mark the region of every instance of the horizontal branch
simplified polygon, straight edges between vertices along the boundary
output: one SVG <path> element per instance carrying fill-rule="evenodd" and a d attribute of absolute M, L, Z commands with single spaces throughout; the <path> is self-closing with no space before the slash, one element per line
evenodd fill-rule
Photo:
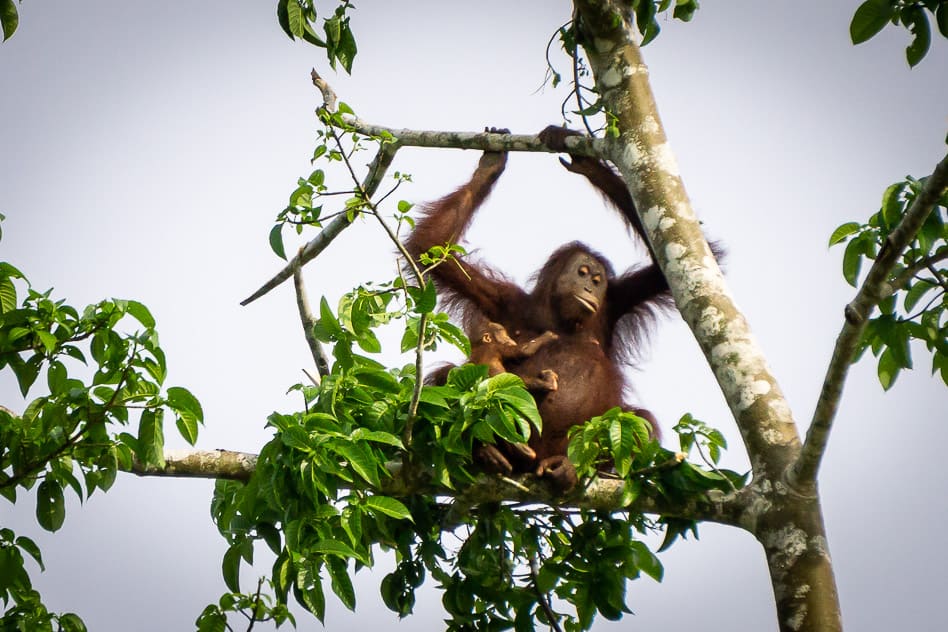
<path fill-rule="evenodd" d="M 443 131 L 400 129 L 382 126 L 366 122 L 352 115 L 343 115 L 343 121 L 357 132 L 364 135 L 379 137 L 393 137 L 398 145 L 402 147 L 410 146 L 415 147 L 469 149 L 488 151 L 541 152 L 558 153 L 543 144 L 536 134 L 502 134 L 485 131 L 477 132 Z M 565 143 L 571 154 L 596 157 L 600 155 L 599 140 L 584 136 L 570 136 Z"/>
<path fill-rule="evenodd" d="M 887 295 L 890 288 L 889 278 L 899 258 L 911 242 L 948 187 L 948 154 L 938 164 L 918 195 L 899 223 L 887 237 L 883 247 L 854 298 L 844 309 L 845 319 L 834 349 L 801 454 L 789 472 L 791 485 L 804 487 L 814 484 L 838 408 L 847 374 L 868 318 L 878 303 Z"/>
<path fill-rule="evenodd" d="M 348 114 L 342 118 L 358 133 L 374 137 L 393 138 L 391 142 L 385 142 L 369 168 L 369 172 L 362 186 L 368 197 L 375 193 L 385 173 L 390 166 L 398 149 L 407 146 L 437 148 L 473 149 L 491 151 L 512 151 L 557 153 L 542 143 L 536 135 L 520 135 L 485 132 L 464 132 L 430 131 L 391 128 L 367 123 Z M 320 233 L 303 247 L 285 267 L 240 304 L 245 306 L 274 289 L 292 276 L 294 267 L 301 267 L 319 255 L 352 221 L 345 215 L 340 215 L 327 224 Z M 581 136 L 571 136 L 566 139 L 566 146 L 571 154 L 597 157 L 599 140 Z"/>
<path fill-rule="evenodd" d="M 136 460 L 129 471 L 140 476 L 224 479 L 230 480 L 247 481 L 255 470 L 258 455 L 248 453 L 225 450 L 165 450 L 164 455 L 165 467 L 147 466 Z"/>
<path fill-rule="evenodd" d="M 716 491 L 675 503 L 662 499 L 641 495 L 629 506 L 623 506 L 624 484 L 621 480 L 595 478 L 566 497 L 556 495 L 549 483 L 530 474 L 512 479 L 505 477 L 482 475 L 471 485 L 457 492 L 424 481 L 423 477 L 402 475 L 402 464 L 395 462 L 388 465 L 392 476 L 383 485 L 383 493 L 399 497 L 421 494 L 455 497 L 459 506 L 470 507 L 493 502 L 509 501 L 521 503 L 613 511 L 627 510 L 700 521 L 710 521 L 739 526 L 743 508 L 748 504 L 743 494 L 731 495 Z M 165 467 L 147 467 L 136 461 L 130 471 L 139 476 L 224 479 L 247 482 L 255 469 L 257 458 L 256 454 L 223 450 L 169 450 L 164 453 Z"/>

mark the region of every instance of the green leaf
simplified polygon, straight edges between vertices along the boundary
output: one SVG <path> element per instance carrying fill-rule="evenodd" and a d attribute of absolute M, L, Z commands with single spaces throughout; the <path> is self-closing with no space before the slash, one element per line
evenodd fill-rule
<path fill-rule="evenodd" d="M 244 542 L 238 542 L 231 545 L 224 554 L 222 561 L 222 573 L 226 586 L 233 592 L 239 592 L 239 574 L 241 558 L 241 549 Z"/>
<path fill-rule="evenodd" d="M 35 333 L 43 344 L 47 352 L 51 354 L 55 350 L 58 345 L 58 339 L 50 332 L 43 330 L 37 330 Z"/>
<path fill-rule="evenodd" d="M 857 8 L 850 25 L 850 33 L 853 44 L 859 44 L 868 40 L 880 32 L 894 15 L 894 9 L 888 0 L 868 0 Z"/>
<path fill-rule="evenodd" d="M 344 337 L 344 333 L 338 321 L 333 314 L 325 297 L 322 297 L 320 303 L 320 319 L 319 323 L 331 337 L 338 340 Z"/>
<path fill-rule="evenodd" d="M 3 276 L 0 280 L 0 314 L 8 313 L 16 308 L 17 299 L 15 286 L 9 277 Z"/>
<path fill-rule="evenodd" d="M 282 233 L 283 223 L 274 225 L 269 234 L 269 244 L 273 252 L 279 257 L 284 260 L 286 260 L 285 248 Z"/>
<path fill-rule="evenodd" d="M 861 225 L 857 222 L 849 222 L 841 225 L 834 231 L 830 237 L 828 246 L 833 246 L 845 240 L 850 235 L 858 231 Z"/>
<path fill-rule="evenodd" d="M 312 571 L 307 568 L 298 569 L 296 585 L 298 592 L 298 598 L 305 607 L 322 623 L 325 617 L 325 598 L 319 576 L 313 576 Z"/>
<path fill-rule="evenodd" d="M 154 318 L 146 306 L 138 301 L 132 300 L 128 300 L 126 303 L 126 311 L 147 329 L 153 329 L 156 323 Z"/>
<path fill-rule="evenodd" d="M 636 567 L 640 570 L 648 575 L 658 582 L 662 582 L 664 569 L 660 561 L 648 548 L 645 544 L 639 541 L 634 541 L 629 543 L 629 547 Z"/>
<path fill-rule="evenodd" d="M 64 365 L 58 361 L 54 361 L 50 363 L 47 372 L 47 382 L 51 395 L 55 396 L 60 394 L 64 391 L 67 384 L 67 371 Z"/>
<path fill-rule="evenodd" d="M 58 616 L 58 621 L 61 632 L 87 632 L 87 629 L 84 623 L 79 616 L 73 613 L 65 613 Z"/>
<path fill-rule="evenodd" d="M 3 37 L 3 42 L 11 37 L 16 30 L 18 25 L 18 14 L 14 0 L 0 0 L 0 25 L 2 25 Z"/>
<path fill-rule="evenodd" d="M 893 385 L 901 368 L 894 352 L 890 346 L 882 354 L 879 359 L 877 370 L 878 379 L 884 390 L 889 390 Z"/>
<path fill-rule="evenodd" d="M 37 563 L 41 570 L 45 571 L 45 567 L 43 563 L 40 549 L 33 540 L 25 536 L 20 536 L 15 539 L 15 544 L 24 551 L 28 553 Z"/>
<path fill-rule="evenodd" d="M 362 440 L 390 445 L 400 449 L 404 449 L 401 439 L 395 435 L 384 431 L 369 431 L 362 428 L 357 428 L 350 437 L 354 440 Z"/>
<path fill-rule="evenodd" d="M 380 513 L 399 520 L 408 520 L 414 522 L 411 514 L 407 507 L 397 499 L 385 496 L 370 496 L 365 501 L 365 506 L 371 511 Z"/>
<path fill-rule="evenodd" d="M 51 532 L 55 532 L 62 527 L 65 517 L 65 509 L 63 489 L 58 482 L 49 478 L 45 478 L 38 488 L 37 496 L 36 517 L 41 527 Z"/>
<path fill-rule="evenodd" d="M 167 399 L 169 407 L 176 411 L 182 416 L 186 416 L 202 424 L 204 419 L 203 410 L 199 401 L 190 391 L 183 387 L 171 387 L 167 389 Z"/>
<path fill-rule="evenodd" d="M 351 468 L 368 483 L 376 488 L 380 486 L 378 470 L 378 464 L 369 449 L 362 444 L 352 443 L 334 442 L 328 446 L 335 452 L 347 460 Z"/>
<path fill-rule="evenodd" d="M 355 594 L 352 582 L 348 572 L 348 563 L 343 559 L 334 557 L 328 559 L 327 563 L 333 591 L 339 598 L 342 603 L 350 610 L 355 610 L 356 602 Z"/>
<path fill-rule="evenodd" d="M 370 565 L 370 560 L 365 556 L 360 554 L 342 542 L 335 540 L 321 540 L 312 545 L 309 550 L 315 553 L 334 556 L 345 559 L 351 558 L 357 560 L 366 565 Z"/>
<path fill-rule="evenodd" d="M 914 36 L 913 40 L 906 49 L 906 57 L 909 64 L 912 67 L 916 66 L 925 56 L 930 48 L 931 40 L 931 29 L 927 14 L 921 7 L 917 7 L 908 9 L 908 16 L 909 30 Z M 903 20 L 905 17 L 905 11 L 903 11 Z"/>
<path fill-rule="evenodd" d="M 137 456 L 146 467 L 164 468 L 165 463 L 163 456 L 163 410 L 146 409 L 142 412 L 139 427 Z"/>
<path fill-rule="evenodd" d="M 302 8 L 297 0 L 288 0 L 285 4 L 287 16 L 286 20 L 287 32 L 291 37 L 302 37 L 306 23 Z M 278 5 L 278 11 L 283 5 Z"/>
<path fill-rule="evenodd" d="M 844 278 L 851 286 L 856 287 L 863 256 L 865 251 L 865 244 L 860 240 L 851 240 L 848 244 L 845 250 L 843 260 L 843 274 Z"/>
<path fill-rule="evenodd" d="M 912 311 L 925 294 L 930 290 L 934 289 L 936 286 L 924 280 L 919 280 L 912 285 L 905 294 L 904 299 L 904 309 L 908 312 Z"/>
<path fill-rule="evenodd" d="M 938 6 L 935 12 L 936 18 L 936 23 L 939 31 L 944 37 L 948 38 L 948 3 L 942 1 Z"/>

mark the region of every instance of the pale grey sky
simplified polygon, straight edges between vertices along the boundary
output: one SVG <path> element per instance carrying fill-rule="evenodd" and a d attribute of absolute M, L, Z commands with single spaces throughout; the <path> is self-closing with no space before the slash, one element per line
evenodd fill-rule
<path fill-rule="evenodd" d="M 169 385 L 186 385 L 202 400 L 207 418 L 198 446 L 255 451 L 267 440 L 266 415 L 299 405 L 284 393 L 309 360 L 288 286 L 243 309 L 237 303 L 281 266 L 267 246 L 267 233 L 298 177 L 309 174 L 319 96 L 308 80 L 314 64 L 363 119 L 395 127 L 476 131 L 489 124 L 528 134 L 558 121 L 565 89 L 535 91 L 543 79 L 545 42 L 570 13 L 567 1 L 463 2 L 362 0 L 352 18 L 360 49 L 352 77 L 330 73 L 321 50 L 287 40 L 274 20 L 274 2 L 135 3 L 46 1 L 21 4 L 21 29 L 0 48 L 0 121 L 0 212 L 7 214 L 0 256 L 23 269 L 36 286 L 79 306 L 109 296 L 139 299 L 153 309 L 170 363 Z M 903 56 L 908 34 L 892 28 L 858 48 L 848 43 L 848 22 L 858 2 L 811 2 L 706 2 L 691 24 L 663 22 L 663 34 L 644 51 L 664 122 L 695 207 L 711 236 L 728 244 L 728 280 L 802 425 L 809 419 L 850 289 L 839 276 L 841 250 L 826 250 L 827 237 L 838 224 L 874 213 L 885 186 L 907 174 L 925 176 L 943 154 L 948 110 L 948 49 L 940 39 L 918 69 L 909 70 Z M 948 483 L 941 466 L 948 437 L 948 397 L 922 349 L 915 349 L 917 371 L 902 375 L 892 392 L 883 395 L 870 362 L 852 372 L 821 479 L 826 519 L 846 623 L 851 630 L 940 629 L 948 550 L 941 542 Z M 48 572 L 33 576 L 52 609 L 77 611 L 95 631 L 188 629 L 203 607 L 225 590 L 219 571 L 224 544 L 209 518 L 210 482 L 121 477 L 109 494 L 70 504 L 65 527 L 53 536 L 33 525 L 32 505 L 0 505 L 0 522 L 36 539 L 43 549 Z M 547 155 L 516 155 L 468 237 L 483 257 L 523 283 L 556 246 L 573 239 L 584 239 L 623 269 L 644 257 L 594 192 Z M 743 531 L 707 525 L 699 542 L 684 542 L 663 555 L 666 580 L 629 583 L 628 604 L 637 613 L 618 624 L 634 630 L 775 630 L 770 583 L 760 547 Z M 669 428 L 686 411 L 722 429 L 732 442 L 726 466 L 744 470 L 747 462 L 727 408 L 689 332 L 675 316 L 663 323 L 642 366 L 631 374 L 637 398 Z M 372 223 L 356 225 L 305 270 L 310 292 L 334 299 L 358 283 L 392 274 L 393 251 Z M 415 176 L 400 196 L 413 201 L 433 200 L 467 179 L 478 158 L 472 151 L 405 149 L 394 166 Z M 329 596 L 328 627 L 396 624 L 378 596 L 383 570 L 359 572 L 354 615 Z M 401 630 L 441 628 L 440 596 L 429 590 Z M 17 410 L 23 405 L 9 374 L 0 375 L 0 402 Z M 317 629 L 315 620 L 301 617 L 299 630 Z"/>

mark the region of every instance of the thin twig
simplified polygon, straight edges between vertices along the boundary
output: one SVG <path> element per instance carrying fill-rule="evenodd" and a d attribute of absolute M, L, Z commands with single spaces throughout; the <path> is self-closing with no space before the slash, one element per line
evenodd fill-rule
<path fill-rule="evenodd" d="M 318 235 L 305 245 L 295 257 L 279 272 L 240 304 L 245 306 L 273 290 L 292 276 L 294 265 L 303 266 L 317 256 L 346 228 L 353 222 L 347 215 L 343 214 L 329 222 Z M 390 166 L 398 149 L 398 145 L 394 143 L 384 143 L 369 167 L 369 171 L 362 185 L 365 192 L 374 193 L 377 189 L 385 173 Z"/>
<path fill-rule="evenodd" d="M 793 487 L 809 487 L 814 484 L 841 398 L 847 374 L 869 315 L 884 296 L 884 290 L 892 270 L 906 248 L 910 244 L 948 186 L 948 154 L 938 164 L 920 192 L 899 223 L 886 238 L 884 245 L 853 300 L 844 309 L 845 320 L 837 340 L 801 454 L 788 472 L 789 481 Z"/>
<path fill-rule="evenodd" d="M 538 564 L 535 556 L 531 556 L 529 560 L 529 566 L 530 570 L 531 582 L 538 600 L 546 615 L 549 622 L 550 628 L 556 632 L 562 632 L 558 622 L 558 617 L 552 609 L 547 595 L 540 590 L 538 584 L 538 577 L 539 573 Z"/>

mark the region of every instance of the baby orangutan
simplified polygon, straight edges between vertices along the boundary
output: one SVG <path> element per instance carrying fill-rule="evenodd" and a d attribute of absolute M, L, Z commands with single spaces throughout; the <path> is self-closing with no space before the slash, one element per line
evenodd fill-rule
<path fill-rule="evenodd" d="M 508 332 L 500 323 L 488 322 L 479 337 L 472 340 L 470 363 L 487 365 L 490 377 L 507 371 L 503 361 L 526 358 L 533 355 L 544 345 L 559 338 L 555 332 L 548 331 L 525 343 L 519 344 L 509 336 Z M 558 375 L 552 369 L 542 369 L 537 376 L 521 376 L 527 389 L 550 392 L 558 389 Z"/>

